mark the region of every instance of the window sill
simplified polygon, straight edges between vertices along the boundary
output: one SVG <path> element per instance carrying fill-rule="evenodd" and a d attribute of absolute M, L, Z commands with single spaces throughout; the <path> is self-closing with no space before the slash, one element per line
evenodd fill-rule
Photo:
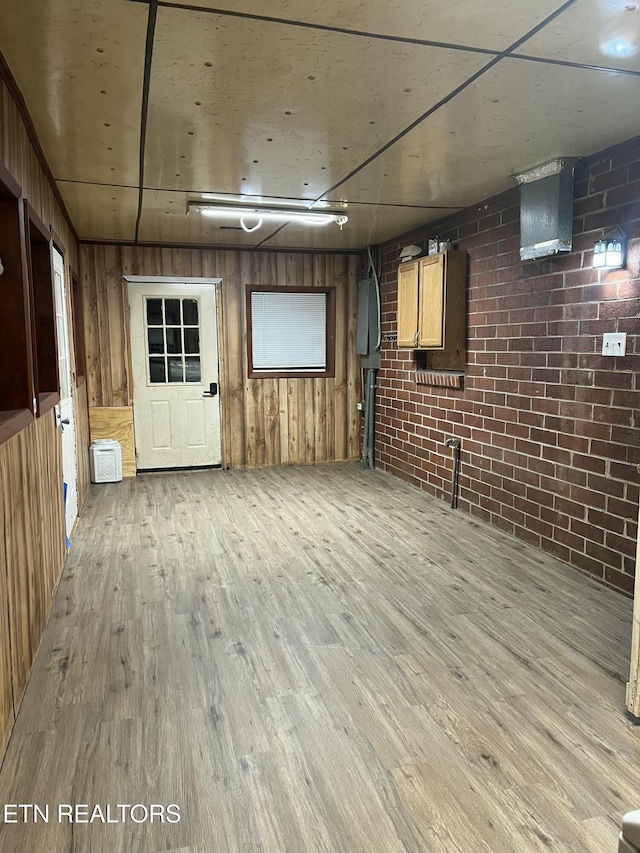
<path fill-rule="evenodd" d="M 325 370 L 317 371 L 279 371 L 261 370 L 250 370 L 248 374 L 248 378 L 253 379 L 312 379 L 335 378 L 335 372 Z"/>
<path fill-rule="evenodd" d="M 0 444 L 5 442 L 21 431 L 33 421 L 33 414 L 27 409 L 16 410 L 0 412 Z"/>
<path fill-rule="evenodd" d="M 53 408 L 60 400 L 60 394 L 57 392 L 44 392 L 39 395 L 38 412 L 38 418 Z"/>

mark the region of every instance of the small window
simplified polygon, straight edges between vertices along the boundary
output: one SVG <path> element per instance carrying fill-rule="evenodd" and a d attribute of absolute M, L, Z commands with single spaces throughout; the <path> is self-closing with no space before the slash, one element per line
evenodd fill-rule
<path fill-rule="evenodd" d="M 146 299 L 146 334 L 148 369 L 148 383 L 154 385 L 172 383 L 201 383 L 199 305 L 197 299 L 187 299 L 154 297 Z"/>
<path fill-rule="evenodd" d="M 326 377 L 334 375 L 335 304 L 335 288 L 275 288 L 248 286 L 247 291 L 248 353 L 249 373 L 250 377 Z"/>

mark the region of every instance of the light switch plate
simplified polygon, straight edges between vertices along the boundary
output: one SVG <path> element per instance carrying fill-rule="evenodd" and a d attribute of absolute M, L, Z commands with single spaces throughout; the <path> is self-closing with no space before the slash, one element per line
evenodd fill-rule
<path fill-rule="evenodd" d="M 605 333 L 603 335 L 602 356 L 626 356 L 626 345 L 627 333 Z"/>

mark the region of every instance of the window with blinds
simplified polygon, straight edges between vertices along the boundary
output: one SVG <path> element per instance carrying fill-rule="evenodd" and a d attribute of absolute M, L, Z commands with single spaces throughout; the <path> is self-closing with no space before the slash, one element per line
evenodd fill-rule
<path fill-rule="evenodd" d="M 284 288 L 277 290 L 249 287 L 248 293 L 250 375 L 333 375 L 328 372 L 332 369 L 332 354 L 330 350 L 333 342 L 332 319 L 333 290 L 322 288 Z"/>

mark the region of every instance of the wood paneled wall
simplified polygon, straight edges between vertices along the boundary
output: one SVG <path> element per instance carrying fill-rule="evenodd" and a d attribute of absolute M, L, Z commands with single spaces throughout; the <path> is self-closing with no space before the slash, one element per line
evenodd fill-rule
<path fill-rule="evenodd" d="M 0 531 L 3 537 L 0 547 L 0 756 L 4 750 L 31 668 L 50 609 L 52 598 L 65 560 L 65 541 L 60 432 L 55 423 L 54 412 L 50 411 L 0 446 Z M 53 233 L 59 248 L 63 251 L 67 268 L 78 269 L 77 244 L 34 148 L 18 105 L 19 101 L 5 67 L 0 62 L 0 159 L 21 187 L 24 198 L 28 200 L 40 218 Z M 82 384 L 76 391 L 76 414 L 79 470 L 78 497 L 81 506 L 88 488 L 88 411 L 86 395 Z"/>
<path fill-rule="evenodd" d="M 0 447 L 0 502 L 4 546 L 0 565 L 5 571 L 0 582 L 1 607 L 0 630 L 0 673 L 2 677 L 0 688 L 0 735 L 4 746 L 28 679 L 35 654 L 50 611 L 52 599 L 65 558 L 65 538 L 62 493 L 62 470 L 61 447 L 54 412 L 50 410 Z"/>
<path fill-rule="evenodd" d="M 12 93 L 4 80 L 0 76 L 0 158 L 22 188 L 24 198 L 28 200 L 40 218 L 60 240 L 66 253 L 65 259 L 74 269 L 78 268 L 77 246 L 75 238 L 65 218 L 29 138 L 26 127 Z"/>
<path fill-rule="evenodd" d="M 359 414 L 356 407 L 360 390 L 359 363 L 355 348 L 359 255 L 167 249 L 106 245 L 80 245 L 80 267 L 84 292 L 89 402 L 90 407 L 127 406 L 133 399 L 130 375 L 128 299 L 123 275 L 221 277 L 222 331 L 220 348 L 223 461 L 225 467 L 312 463 L 356 458 L 359 451 Z M 245 288 L 246 284 L 277 285 L 336 286 L 336 370 L 334 378 L 310 379 L 249 379 L 247 368 Z"/>
<path fill-rule="evenodd" d="M 78 480 L 79 509 L 82 506 L 90 485 L 90 471 L 88 447 L 90 443 L 89 432 L 89 414 L 86 378 L 82 377 L 77 385 L 74 401 L 74 408 L 76 423 L 76 442 L 78 451 L 77 456 Z"/>

